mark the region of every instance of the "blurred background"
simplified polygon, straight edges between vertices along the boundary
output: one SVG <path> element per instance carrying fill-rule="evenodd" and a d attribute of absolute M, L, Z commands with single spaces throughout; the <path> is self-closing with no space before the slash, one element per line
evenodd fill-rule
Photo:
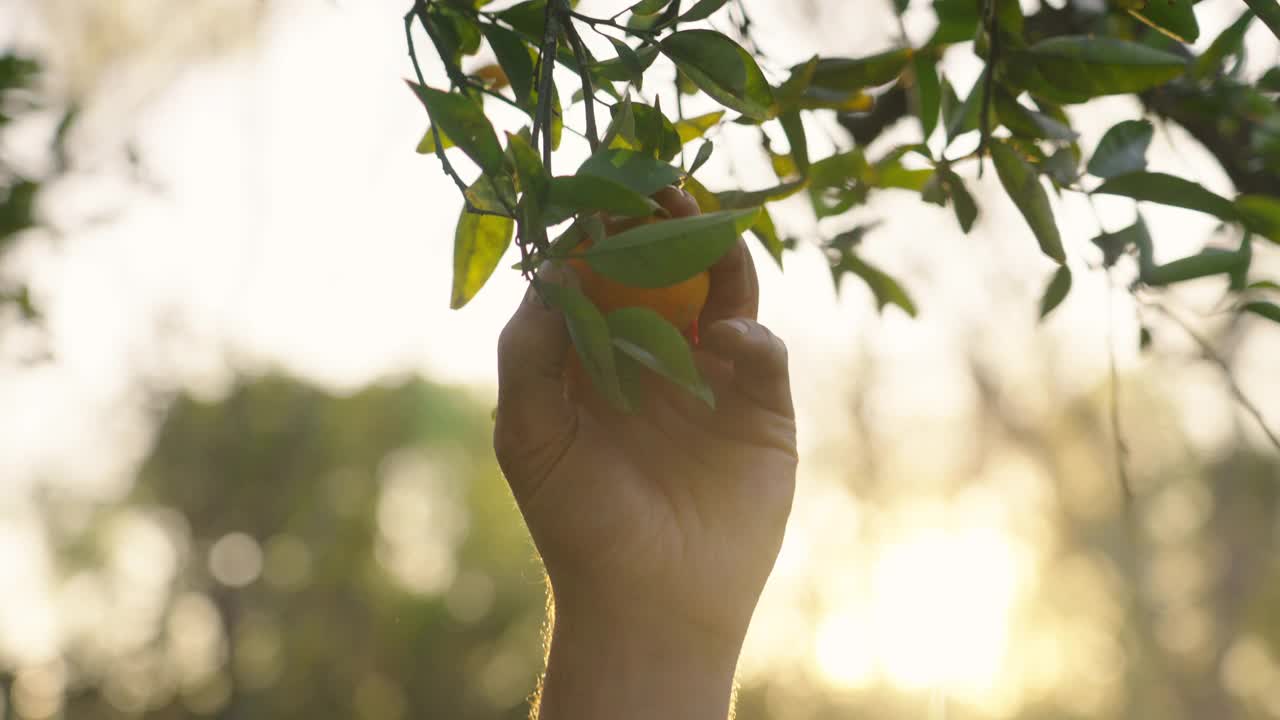
<path fill-rule="evenodd" d="M 0 718 L 522 719 L 540 667 L 544 598 L 540 567 L 491 454 L 495 337 L 524 289 L 517 273 L 502 270 L 465 310 L 448 310 L 452 229 L 461 204 L 434 159 L 413 153 L 427 116 L 407 89 L 402 0 L 0 0 L 0 74 L 10 88 L 0 101 L 0 167 L 8 200 L 0 225 L 0 538 Z M 785 546 L 752 628 L 740 670 L 739 718 L 1280 718 L 1280 454 L 1185 328 L 1139 305 L 1099 269 L 1089 237 L 1132 222 L 1128 201 L 1099 202 L 1099 215 L 1056 199 L 1077 282 L 1070 298 L 1042 325 L 1036 303 L 1051 269 L 991 173 L 974 186 L 982 211 L 973 234 L 960 235 L 946 210 L 891 194 L 819 226 L 800 204 L 776 215 L 784 234 L 799 239 L 783 272 L 761 251 L 762 318 L 789 342 L 801 426 L 801 483 Z M 899 42 L 890 1 L 749 2 L 774 69 L 823 53 L 862 56 Z M 1211 312 L 1222 287 L 1206 279 L 1160 299 L 1214 346 L 1241 391 L 1273 428 L 1280 426 L 1280 334 L 1274 325 Z M 805 239 L 876 221 L 865 254 L 906 282 L 922 312 L 914 321 L 890 307 L 882 316 L 856 279 L 834 288 L 822 253 Z M 1228 180 L 1194 140 L 1172 128 L 1157 133 L 1151 165 L 1230 193 Z M 730 126 L 702 181 L 715 189 L 768 184 L 768 163 Z M 1202 215 L 1154 209 L 1147 216 L 1163 260 L 1198 249 L 1216 230 Z M 1122 97 L 1074 109 L 1086 149 L 1113 123 L 1140 113 Z M 1240 12 L 1235 0 L 1207 0 L 1198 6 L 1206 44 Z M 1277 42 L 1257 23 L 1247 38 L 1252 68 L 1276 64 Z M 906 11 L 908 37 L 928 36 L 928 2 Z M 969 84 L 981 68 L 959 56 L 947 73 Z M 1259 250 L 1259 276 L 1280 277 L 1276 253 Z M 1133 514 L 1125 514 L 1118 462 L 1135 489 Z M 581 10 L 610 15 L 628 3 L 584 0 Z M 850 142 L 833 120 L 826 151 Z"/>

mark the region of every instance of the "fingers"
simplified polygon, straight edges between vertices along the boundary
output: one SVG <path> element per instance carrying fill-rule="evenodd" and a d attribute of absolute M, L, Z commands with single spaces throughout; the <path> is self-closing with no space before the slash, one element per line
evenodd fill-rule
<path fill-rule="evenodd" d="M 518 500 L 528 495 L 559 457 L 572 436 L 574 413 L 564 393 L 564 369 L 571 342 L 563 316 L 559 311 L 544 304 L 531 284 L 523 300 L 501 333 L 498 344 L 499 392 L 494 444 L 498 460 Z M 573 276 L 570 272 L 549 265 L 538 275 L 541 282 L 564 282 Z"/>
<path fill-rule="evenodd" d="M 756 319 L 759 303 L 759 285 L 755 266 L 743 238 L 739 237 L 734 246 L 715 264 L 710 269 L 710 290 L 707 302 L 700 316 L 700 326 L 706 327 L 719 320 L 734 317 Z"/>
<path fill-rule="evenodd" d="M 787 350 L 783 341 L 755 320 L 742 317 L 735 317 L 716 322 L 705 329 L 704 346 L 706 350 L 734 364 L 734 384 L 738 391 L 764 408 L 790 418 L 794 417 L 789 375 Z"/>

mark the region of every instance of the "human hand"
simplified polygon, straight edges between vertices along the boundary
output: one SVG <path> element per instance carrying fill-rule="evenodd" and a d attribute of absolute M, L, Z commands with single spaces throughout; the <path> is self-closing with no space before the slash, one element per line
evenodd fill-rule
<path fill-rule="evenodd" d="M 644 407 L 632 415 L 615 411 L 590 390 L 573 399 L 565 395 L 564 363 L 571 346 L 563 317 L 541 303 L 532 289 L 504 330 L 499 345 L 500 387 L 495 442 L 498 459 L 546 566 L 555 604 L 556 621 L 543 704 L 544 719 L 555 696 L 557 645 L 578 656 L 610 657 L 634 674 L 657 662 L 666 665 L 667 680 L 680 685 L 701 676 L 699 687 L 723 685 L 724 707 L 742 638 L 779 549 L 794 490 L 797 454 L 785 345 L 756 320 L 759 282 L 742 240 L 711 269 L 711 292 L 701 317 L 704 338 L 695 355 L 718 400 L 714 410 L 669 383 L 650 382 Z M 714 704 L 687 702 L 681 708 L 702 707 L 701 718 L 716 712 Z M 682 711 L 649 707 L 648 711 L 684 718 Z M 612 705 L 599 711 L 620 718 L 620 707 Z"/>

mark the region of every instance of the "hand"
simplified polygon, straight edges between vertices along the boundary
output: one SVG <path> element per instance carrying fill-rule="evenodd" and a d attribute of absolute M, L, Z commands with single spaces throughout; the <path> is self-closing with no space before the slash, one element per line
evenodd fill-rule
<path fill-rule="evenodd" d="M 779 549 L 794 490 L 796 464 L 795 425 L 784 344 L 755 320 L 759 283 L 742 240 L 711 270 L 711 294 L 702 315 L 703 340 L 696 357 L 718 400 L 715 411 L 666 382 L 650 382 L 644 408 L 631 416 L 612 410 L 592 392 L 572 401 L 565 395 L 563 373 L 570 340 L 560 312 L 544 306 L 532 290 L 505 328 L 499 344 L 499 396 L 495 443 L 498 459 L 545 564 L 552 589 L 556 617 L 541 718 L 563 709 L 566 717 L 631 717 L 623 711 L 644 703 L 649 717 L 724 717 L 737 656 L 752 613 Z M 651 696 L 664 692 L 682 707 L 653 707 Z M 615 674 L 627 675 L 629 682 L 668 687 L 619 688 Z M 581 674 L 608 675 L 582 687 Z M 611 662 L 617 674 L 599 666 Z M 600 686 L 608 678 L 611 692 Z"/>

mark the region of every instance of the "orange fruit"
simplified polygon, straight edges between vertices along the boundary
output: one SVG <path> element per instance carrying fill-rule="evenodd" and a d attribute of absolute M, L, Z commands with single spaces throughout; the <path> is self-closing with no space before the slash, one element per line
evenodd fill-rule
<path fill-rule="evenodd" d="M 710 274 L 706 271 L 672 285 L 658 288 L 639 288 L 626 285 L 594 271 L 585 260 L 572 258 L 567 261 L 579 278 L 583 293 L 594 302 L 603 313 L 626 307 L 647 307 L 658 313 L 681 331 L 696 339 L 698 317 L 707 299 L 710 286 Z M 681 189 L 669 185 L 651 196 L 673 218 L 689 217 L 700 214 L 700 210 L 692 195 Z M 656 214 L 648 217 L 604 218 L 606 236 L 617 234 L 635 226 L 660 222 L 666 219 Z M 576 249 L 585 250 L 591 246 L 591 239 L 586 239 Z"/>
<path fill-rule="evenodd" d="M 639 288 L 626 285 L 596 272 L 583 259 L 571 258 L 567 262 L 575 270 L 582 291 L 605 314 L 624 307 L 646 307 L 655 311 L 684 333 L 696 344 L 698 340 L 697 320 L 707 300 L 710 287 L 710 273 L 706 271 L 673 285 L 657 288 Z M 667 186 L 651 196 L 673 219 L 701 214 L 696 200 L 683 189 Z M 591 387 L 591 382 L 575 350 L 571 347 L 568 352 L 565 374 L 567 389 L 571 397 L 579 397 L 584 390 Z M 648 217 L 603 217 L 606 237 L 640 225 L 658 222 L 668 219 L 656 214 Z M 586 250 L 593 242 L 586 238 L 575 250 Z"/>

